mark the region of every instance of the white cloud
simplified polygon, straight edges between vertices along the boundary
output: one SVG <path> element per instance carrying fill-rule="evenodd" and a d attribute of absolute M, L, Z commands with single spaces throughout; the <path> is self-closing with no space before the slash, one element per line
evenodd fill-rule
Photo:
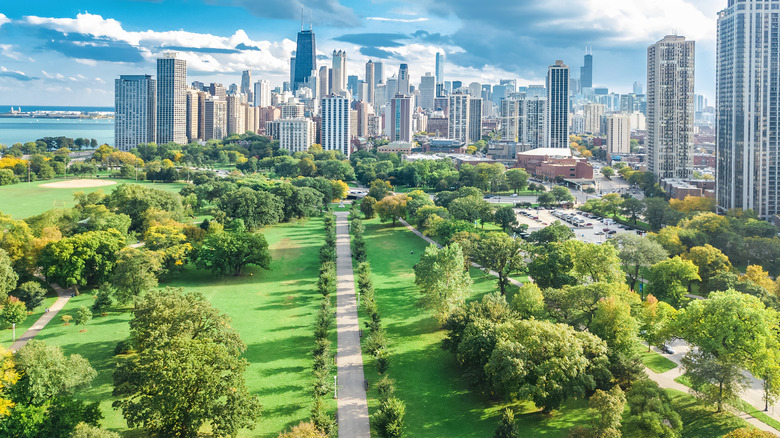
<path fill-rule="evenodd" d="M 367 20 L 387 22 L 413 23 L 418 22 L 423 22 L 428 21 L 428 18 L 421 17 L 417 18 L 409 19 L 396 18 L 378 17 L 366 17 Z"/>
<path fill-rule="evenodd" d="M 19 53 L 13 50 L 13 46 L 9 44 L 0 44 L 0 55 L 2 55 L 12 59 L 17 60 L 21 59 L 22 55 Z"/>
<path fill-rule="evenodd" d="M 2 26 L 4 24 L 11 22 L 11 20 L 5 15 L 1 13 L 0 14 L 0 26 Z"/>
<path fill-rule="evenodd" d="M 65 78 L 61 73 L 57 73 L 53 74 L 48 72 L 44 70 L 41 70 L 41 72 L 45 78 L 49 79 L 53 79 L 61 81 L 65 79 Z"/>

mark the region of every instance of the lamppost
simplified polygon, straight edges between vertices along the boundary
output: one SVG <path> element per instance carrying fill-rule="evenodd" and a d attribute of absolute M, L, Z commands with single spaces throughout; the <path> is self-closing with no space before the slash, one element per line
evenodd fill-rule
<path fill-rule="evenodd" d="M 338 375 L 334 376 L 334 399 L 337 399 L 337 387 L 338 389 L 337 380 L 337 376 Z"/>

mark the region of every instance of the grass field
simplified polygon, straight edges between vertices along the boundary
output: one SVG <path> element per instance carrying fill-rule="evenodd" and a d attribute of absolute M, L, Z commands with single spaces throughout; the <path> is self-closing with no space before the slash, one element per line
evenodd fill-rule
<path fill-rule="evenodd" d="M 645 345 L 641 344 L 637 344 L 635 350 L 637 354 L 639 354 L 645 366 L 654 372 L 661 373 L 677 368 L 677 364 L 658 353 L 653 351 L 648 351 Z"/>
<path fill-rule="evenodd" d="M 468 388 L 452 354 L 440 348 L 445 332 L 439 328 L 435 320 L 415 305 L 420 295 L 415 285 L 412 267 L 419 259 L 427 244 L 402 226 L 391 228 L 389 224 L 380 224 L 377 219 L 365 222 L 368 257 L 371 263 L 379 313 L 390 340 L 390 360 L 389 375 L 396 380 L 397 394 L 406 404 L 406 436 L 424 436 L 481 437 L 492 436 L 504 407 L 511 405 L 516 413 L 522 436 L 565 437 L 569 429 L 579 424 L 587 424 L 590 419 L 585 401 L 573 400 L 550 416 L 541 415 L 531 403 L 496 403 L 486 399 Z M 480 270 L 472 269 L 471 274 L 475 281 L 472 299 L 480 299 L 484 294 L 497 290 L 495 278 L 484 275 Z M 364 355 L 366 378 L 373 384 L 379 377 L 372 359 Z M 378 405 L 376 391 L 372 388 L 368 393 L 371 413 Z"/>
<path fill-rule="evenodd" d="M 735 429 L 744 427 L 748 427 L 748 423 L 742 419 L 728 412 L 716 413 L 713 407 L 690 395 L 674 390 L 668 389 L 667 392 L 671 397 L 674 410 L 679 414 L 684 425 L 682 435 L 687 438 L 705 438 L 720 437 Z"/>
<path fill-rule="evenodd" d="M 57 295 L 53 291 L 49 291 L 41 305 L 28 315 L 24 322 L 16 325 L 16 338 L 19 339 L 24 333 L 28 329 L 44 314 L 46 308 L 49 308 L 57 299 Z M 0 345 L 7 349 L 13 344 L 13 333 L 11 325 L 2 324 L 0 327 Z"/>
<path fill-rule="evenodd" d="M 39 187 L 41 185 L 61 180 L 51 180 L 17 184 L 0 187 L 0 213 L 10 215 L 16 219 L 22 219 L 39 214 L 47 210 L 57 207 L 73 207 L 73 194 L 79 191 L 89 193 L 102 189 L 104 193 L 110 193 L 121 183 L 146 185 L 168 191 L 179 192 L 185 183 L 153 183 L 145 181 L 125 180 L 117 179 L 115 185 L 101 187 L 83 188 L 53 188 Z"/>
<path fill-rule="evenodd" d="M 263 407 L 262 416 L 255 431 L 243 431 L 239 436 L 254 437 L 275 437 L 279 431 L 308 417 L 311 404 L 311 351 L 314 341 L 312 323 L 321 298 L 315 289 L 319 266 L 318 251 L 324 240 L 322 219 L 317 218 L 290 224 L 282 224 L 263 230 L 271 249 L 272 262 L 270 271 L 250 268 L 240 277 L 216 277 L 210 273 L 187 267 L 178 280 L 168 282 L 163 286 L 182 287 L 188 291 L 199 291 L 211 302 L 231 317 L 233 327 L 238 330 L 247 348 L 245 355 L 250 364 L 245 375 L 249 391 L 259 396 Z M 61 345 L 67 354 L 77 353 L 85 356 L 99 373 L 91 388 L 80 394 L 88 401 L 100 401 L 106 428 L 122 432 L 124 436 L 144 436 L 138 432 L 128 431 L 120 412 L 111 409 L 112 374 L 115 362 L 113 352 L 116 342 L 129 336 L 129 312 L 113 312 L 106 316 L 98 316 L 80 333 L 81 327 L 63 325 L 58 318 L 43 330 L 38 337 L 51 344 Z M 91 306 L 93 298 L 89 292 L 72 299 L 62 314 L 74 315 L 81 305 Z M 335 411 L 335 404 L 329 399 L 331 411 Z"/>

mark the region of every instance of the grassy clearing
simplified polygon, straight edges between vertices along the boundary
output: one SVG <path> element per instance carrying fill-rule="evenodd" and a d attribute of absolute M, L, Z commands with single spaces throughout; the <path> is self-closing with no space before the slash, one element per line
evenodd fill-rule
<path fill-rule="evenodd" d="M 744 420 L 728 412 L 716 413 L 713 408 L 695 397 L 676 390 L 666 389 L 672 400 L 672 404 L 675 410 L 681 417 L 684 426 L 682 436 L 689 438 L 703 438 L 720 437 L 735 429 L 750 426 Z"/>
<path fill-rule="evenodd" d="M 389 335 L 391 352 L 389 374 L 396 382 L 397 394 L 406 404 L 406 435 L 411 436 L 440 436 L 479 437 L 492 436 L 504 407 L 511 406 L 516 413 L 522 436 L 565 437 L 570 429 L 579 424 L 588 424 L 590 418 L 585 401 L 575 400 L 564 405 L 563 409 L 548 416 L 542 414 L 529 402 L 508 403 L 491 401 L 468 388 L 452 354 L 440 348 L 445 334 L 434 319 L 416 305 L 419 295 L 414 282 L 413 267 L 428 244 L 402 226 L 393 227 L 375 220 L 365 221 L 367 250 L 372 269 L 377 302 L 383 324 Z M 472 268 L 470 272 L 475 282 L 471 299 L 480 299 L 485 294 L 497 290 L 495 278 Z M 379 378 L 373 359 L 364 354 L 366 377 L 372 385 Z M 372 388 L 368 391 L 370 412 L 374 411 L 378 404 L 376 391 Z M 361 319 L 365 320 L 365 316 L 361 311 Z"/>
<path fill-rule="evenodd" d="M 317 218 L 290 224 L 282 224 L 263 230 L 271 249 L 272 262 L 270 271 L 249 268 L 242 277 L 215 277 L 211 273 L 187 267 L 179 278 L 164 285 L 202 292 L 206 298 L 232 318 L 232 324 L 248 347 L 244 355 L 250 363 L 245 376 L 250 392 L 259 395 L 264 410 L 255 431 L 244 431 L 238 436 L 255 437 L 275 437 L 279 431 L 308 417 L 311 404 L 311 351 L 314 340 L 312 326 L 321 297 L 315 289 L 319 266 L 318 251 L 324 240 L 322 219 Z M 117 342 L 128 337 L 130 313 L 125 311 L 95 317 L 83 333 L 74 325 L 64 326 L 58 317 L 38 335 L 49 344 L 61 345 L 67 354 L 78 353 L 87 358 L 99 374 L 92 387 L 80 394 L 86 401 L 99 401 L 105 418 L 103 425 L 126 436 L 145 436 L 140 432 L 129 431 L 120 413 L 111 409 L 112 374 L 115 364 L 113 351 Z M 91 306 L 94 297 L 88 292 L 72 299 L 62 313 L 74 315 L 81 305 Z M 335 411 L 335 403 L 329 400 L 331 411 Z"/>
<path fill-rule="evenodd" d="M 663 373 L 673 369 L 677 368 L 677 364 L 658 353 L 653 351 L 648 351 L 645 345 L 641 344 L 637 344 L 635 350 L 637 354 L 639 354 L 645 366 L 656 373 Z"/>
<path fill-rule="evenodd" d="M 117 184 L 109 186 L 85 188 L 55 188 L 39 187 L 43 184 L 54 182 L 53 180 L 22 183 L 0 187 L 0 212 L 11 216 L 16 219 L 21 219 L 36 215 L 53 208 L 73 207 L 73 194 L 77 192 L 91 193 L 100 190 L 107 194 L 115 190 L 118 185 L 123 183 L 132 184 L 139 184 L 173 192 L 179 192 L 186 183 L 153 183 L 146 181 L 116 179 Z"/>
<path fill-rule="evenodd" d="M 57 299 L 56 293 L 50 290 L 47 294 L 42 304 L 32 312 L 30 312 L 24 322 L 16 325 L 16 339 L 20 338 L 24 333 L 27 330 L 45 313 L 45 309 L 51 307 L 52 305 Z M 7 349 L 13 344 L 13 334 L 11 325 L 7 325 L 3 324 L 0 328 L 0 345 Z"/>

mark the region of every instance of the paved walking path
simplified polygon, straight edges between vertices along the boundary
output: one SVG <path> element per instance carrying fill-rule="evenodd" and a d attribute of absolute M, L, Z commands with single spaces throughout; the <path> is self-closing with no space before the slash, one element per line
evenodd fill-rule
<path fill-rule="evenodd" d="M 366 393 L 364 385 L 364 375 L 359 333 L 359 324 L 357 308 L 347 216 L 348 212 L 336 212 L 336 229 L 337 241 L 336 245 L 337 263 L 337 298 L 336 317 L 338 340 L 336 357 L 338 390 L 338 433 L 340 438 L 363 438 L 370 437 L 370 429 Z"/>
<path fill-rule="evenodd" d="M 72 289 L 64 289 L 54 283 L 49 284 L 55 291 L 59 298 L 49 307 L 49 311 L 45 313 L 14 343 L 12 345 L 10 349 L 11 352 L 17 351 L 23 347 L 28 341 L 36 336 L 57 314 L 66 304 L 74 292 Z"/>
<path fill-rule="evenodd" d="M 440 248 L 443 246 L 440 244 L 427 236 L 426 236 L 403 219 L 400 219 L 400 222 L 415 234 L 423 239 L 427 242 L 435 245 Z M 512 284 L 518 287 L 522 287 L 524 283 L 508 277 L 508 281 Z M 483 269 L 483 267 L 476 263 L 470 262 L 471 266 L 479 269 Z M 498 277 L 498 273 L 492 270 L 489 270 L 489 274 Z"/>

